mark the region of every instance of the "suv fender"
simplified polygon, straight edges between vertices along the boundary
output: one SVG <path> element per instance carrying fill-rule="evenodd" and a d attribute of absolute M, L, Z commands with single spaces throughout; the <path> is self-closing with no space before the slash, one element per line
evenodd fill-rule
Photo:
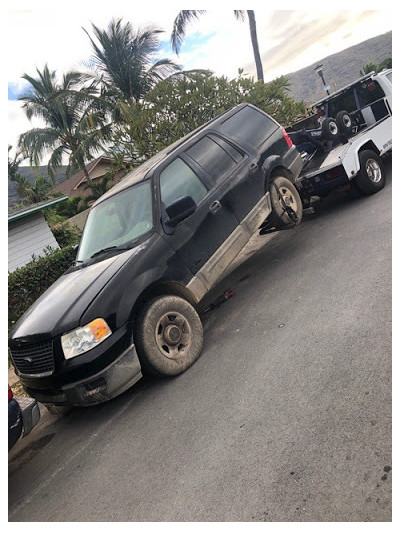
<path fill-rule="evenodd" d="M 272 179 L 278 170 L 293 183 L 294 183 L 293 175 L 291 173 L 285 166 L 282 157 L 278 155 L 272 155 L 265 160 L 262 166 L 262 171 L 264 175 L 265 179 L 265 191 L 268 191 Z"/>

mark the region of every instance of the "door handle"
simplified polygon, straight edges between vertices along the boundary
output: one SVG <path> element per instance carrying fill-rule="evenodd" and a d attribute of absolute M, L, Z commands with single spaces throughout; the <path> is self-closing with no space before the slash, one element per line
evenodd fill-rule
<path fill-rule="evenodd" d="M 256 163 L 252 163 L 251 165 L 250 163 L 249 170 L 252 174 L 253 173 L 258 169 L 258 165 Z"/>
<path fill-rule="evenodd" d="M 209 211 L 213 214 L 214 214 L 222 207 L 220 202 L 216 200 L 217 201 L 213 201 L 209 207 Z"/>

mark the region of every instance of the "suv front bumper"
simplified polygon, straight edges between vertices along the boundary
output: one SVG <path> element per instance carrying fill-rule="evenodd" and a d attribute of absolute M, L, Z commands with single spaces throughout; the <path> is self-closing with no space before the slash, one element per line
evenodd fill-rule
<path fill-rule="evenodd" d="M 44 404 L 80 406 L 92 405 L 104 402 L 122 393 L 133 385 L 142 377 L 141 368 L 134 344 L 131 344 L 119 357 L 108 366 L 99 372 L 86 378 L 60 387 L 58 391 L 31 389 L 25 386 L 26 391 L 31 395 L 39 402 Z"/>

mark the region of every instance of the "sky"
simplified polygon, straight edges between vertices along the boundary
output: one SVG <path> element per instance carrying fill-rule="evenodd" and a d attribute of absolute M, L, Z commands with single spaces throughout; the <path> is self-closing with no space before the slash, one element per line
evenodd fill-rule
<path fill-rule="evenodd" d="M 24 72 L 34 76 L 37 68 L 42 69 L 46 63 L 60 75 L 71 69 L 83 69 L 91 54 L 89 39 L 82 28 L 90 32 L 92 23 L 102 28 L 106 27 L 111 18 L 122 18 L 136 26 L 155 26 L 166 31 L 161 36 L 161 55 L 173 59 L 186 69 L 197 68 L 211 69 L 215 74 L 234 78 L 242 67 L 246 74 L 255 75 L 249 30 L 247 22 L 236 21 L 229 3 L 219 3 L 220 8 L 207 10 L 207 14 L 189 26 L 187 35 L 178 57 L 172 53 L 169 40 L 174 18 L 182 6 L 168 1 L 168 7 L 158 7 L 159 3 L 150 3 L 138 9 L 133 2 L 115 0 L 99 8 L 100 2 L 71 0 L 67 2 L 59 3 L 37 0 L 33 3 L 16 0 L 13 4 L 13 9 L 7 12 L 7 44 L 9 48 L 6 72 L 8 87 L 8 116 L 7 143 L 15 146 L 19 134 L 41 124 L 37 121 L 29 122 L 16 98 L 26 87 L 21 77 Z M 363 1 L 362 9 L 344 10 L 315 10 L 313 1 L 307 3 L 308 10 L 268 10 L 264 1 L 259 8 L 254 4 L 260 50 L 266 81 L 310 65 L 324 57 L 372 37 L 392 30 L 392 14 L 391 10 L 373 10 L 368 7 L 377 3 Z M 297 3 L 286 1 L 285 6 L 289 8 Z M 334 2 L 338 8 L 346 2 Z M 362 2 L 352 2 L 354 7 Z"/>

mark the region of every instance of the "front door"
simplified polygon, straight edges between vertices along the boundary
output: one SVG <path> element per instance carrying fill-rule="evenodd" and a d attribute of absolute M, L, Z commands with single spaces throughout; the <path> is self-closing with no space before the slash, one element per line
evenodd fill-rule
<path fill-rule="evenodd" d="M 232 210 L 228 207 L 221 191 L 215 189 L 204 174 L 182 154 L 169 162 L 156 173 L 156 180 L 159 184 L 162 219 L 164 230 L 164 237 L 187 267 L 194 275 L 203 269 L 202 282 L 208 290 L 215 280 L 216 272 L 209 260 L 217 255 L 219 250 L 223 249 L 225 243 L 238 226 L 237 220 Z M 191 196 L 197 205 L 195 212 L 172 229 L 165 225 L 166 218 L 165 209 L 175 201 L 184 196 Z M 226 266 L 226 254 L 222 254 L 221 259 L 216 261 L 217 270 L 224 270 Z M 204 275 L 205 269 L 209 273 Z"/>

